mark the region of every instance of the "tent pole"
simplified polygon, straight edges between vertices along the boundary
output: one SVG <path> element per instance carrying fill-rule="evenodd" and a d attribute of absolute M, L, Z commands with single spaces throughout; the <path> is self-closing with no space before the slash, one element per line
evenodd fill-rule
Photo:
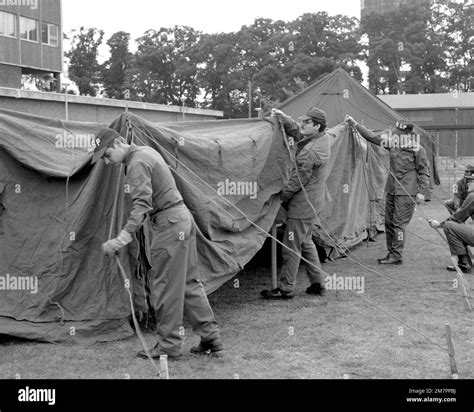
<path fill-rule="evenodd" d="M 276 224 L 274 224 L 271 231 L 272 239 L 271 259 L 272 271 L 272 290 L 277 288 L 277 244 L 276 240 L 277 236 L 277 228 Z"/>

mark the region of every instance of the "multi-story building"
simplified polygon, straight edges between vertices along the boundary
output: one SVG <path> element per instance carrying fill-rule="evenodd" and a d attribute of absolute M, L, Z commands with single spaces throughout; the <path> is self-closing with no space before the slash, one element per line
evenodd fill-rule
<path fill-rule="evenodd" d="M 61 0 L 0 0 L 0 87 L 21 88 L 22 76 L 30 74 L 44 76 L 45 81 L 49 81 L 51 90 L 60 90 L 60 74 L 62 70 L 63 58 L 62 11 Z"/>

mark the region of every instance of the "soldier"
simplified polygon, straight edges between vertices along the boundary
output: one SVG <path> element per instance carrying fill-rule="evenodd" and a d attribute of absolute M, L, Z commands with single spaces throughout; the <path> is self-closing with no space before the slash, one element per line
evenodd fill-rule
<path fill-rule="evenodd" d="M 471 225 L 464 224 L 468 218 L 474 219 L 474 193 L 469 193 L 462 206 L 457 212 L 452 215 L 445 221 L 441 223 L 435 220 L 430 220 L 430 225 L 436 229 L 441 228 L 444 230 L 452 256 L 456 256 L 458 261 L 458 267 L 465 273 L 471 273 L 472 269 L 472 263 L 468 247 L 470 246 L 474 246 L 474 230 Z M 456 272 L 455 266 L 448 266 L 447 271 Z"/>
<path fill-rule="evenodd" d="M 126 167 L 126 177 L 133 203 L 129 218 L 118 238 L 110 240 L 103 245 L 103 251 L 111 257 L 120 249 L 132 241 L 132 235 L 136 233 L 148 214 L 152 225 L 150 247 L 152 269 L 150 275 L 150 301 L 156 315 L 158 342 L 151 352 L 152 358 L 158 358 L 162 355 L 167 355 L 171 359 L 178 359 L 182 357 L 181 350 L 182 337 L 180 331 L 183 324 L 183 313 L 188 318 L 195 332 L 202 337 L 199 346 L 191 348 L 191 352 L 197 354 L 221 354 L 223 347 L 219 330 L 200 278 L 197 256 L 196 241 L 196 231 L 192 216 L 183 201 L 170 170 L 161 155 L 150 147 L 139 147 L 134 144 L 127 144 L 125 139 L 112 129 L 103 129 L 97 134 L 92 164 L 103 158 L 106 164 L 119 166 L 123 163 Z M 146 351 L 140 351 L 138 357 L 147 358 Z"/>
<path fill-rule="evenodd" d="M 317 217 L 317 213 L 321 211 L 326 197 L 327 166 L 330 156 L 330 149 L 331 145 L 330 136 L 325 133 L 327 123 L 325 111 L 313 107 L 308 110 L 306 115 L 300 118 L 301 126 L 296 122 L 279 110 L 273 109 L 272 116 L 278 118 L 279 122 L 283 125 L 288 136 L 294 138 L 297 145 L 296 156 L 297 167 L 293 170 L 288 183 L 282 192 L 282 201 L 288 208 L 286 229 L 283 242 L 286 247 L 282 249 L 283 263 L 280 275 L 279 287 L 271 291 L 263 291 L 262 296 L 266 299 L 290 299 L 294 297 L 297 275 L 302 256 L 312 264 L 306 267 L 311 286 L 306 290 L 306 294 L 322 296 L 324 292 L 324 279 L 320 269 L 321 265 L 316 247 L 312 240 L 312 233 Z"/>
<path fill-rule="evenodd" d="M 467 166 L 465 170 L 464 176 L 458 181 L 454 187 L 453 199 L 447 200 L 444 204 L 447 209 L 451 215 L 457 212 L 463 204 L 468 195 L 468 193 L 472 190 L 472 186 L 474 182 L 474 178 L 473 174 L 474 170 L 474 166 Z"/>
<path fill-rule="evenodd" d="M 430 182 L 430 171 L 425 149 L 420 145 L 419 137 L 413 134 L 414 124 L 399 122 L 387 131 L 380 133 L 373 132 L 358 123 L 350 116 L 346 116 L 346 122 L 355 128 L 365 139 L 390 151 L 390 173 L 386 187 L 385 226 L 386 232 L 386 241 L 388 252 L 387 256 L 378 260 L 379 264 L 390 264 L 399 265 L 403 263 L 403 250 L 405 242 L 405 229 L 412 218 L 417 204 L 424 202 L 425 198 L 424 193 L 429 190 Z"/>

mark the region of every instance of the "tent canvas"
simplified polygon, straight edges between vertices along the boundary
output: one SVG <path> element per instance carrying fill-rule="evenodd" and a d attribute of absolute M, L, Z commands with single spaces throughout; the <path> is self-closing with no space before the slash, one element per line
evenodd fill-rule
<path fill-rule="evenodd" d="M 328 119 L 328 126 L 333 127 L 344 122 L 345 116 L 350 115 L 362 124 L 372 130 L 386 130 L 398 121 L 407 119 L 369 91 L 344 70 L 340 68 L 323 76 L 303 91 L 284 102 L 278 108 L 287 114 L 295 118 L 305 113 L 309 106 L 315 106 L 326 111 Z M 414 130 L 421 138 L 421 142 L 426 151 L 430 161 L 433 183 L 440 184 L 436 164 L 436 158 L 435 141 L 427 131 L 416 125 Z"/>
<path fill-rule="evenodd" d="M 366 231 L 384 230 L 383 220 L 384 212 L 385 184 L 389 174 L 389 159 L 388 151 L 365 141 L 360 135 L 348 140 L 334 153 L 331 159 L 331 171 L 328 181 L 328 188 L 334 199 L 327 204 L 321 215 L 324 225 L 316 225 L 312 240 L 336 256 L 345 248 L 353 246 L 370 236 Z M 383 131 L 394 125 L 397 121 L 406 119 L 365 88 L 345 71 L 340 68 L 323 76 L 299 94 L 282 103 L 278 108 L 293 118 L 297 118 L 305 113 L 309 107 L 314 106 L 324 110 L 327 114 L 329 128 L 343 123 L 346 115 L 350 115 L 369 129 Z M 430 164 L 432 182 L 440 184 L 436 166 L 435 143 L 430 135 L 423 129 L 415 125 L 415 133 L 421 137 L 421 144 L 425 148 Z M 430 193 L 424 193 L 427 199 L 430 200 Z M 337 167 L 342 164 L 346 164 L 344 168 Z M 332 233 L 328 230 L 327 226 L 333 229 Z M 359 198 L 361 191 L 365 193 Z M 367 222 L 365 212 L 368 211 Z"/>
<path fill-rule="evenodd" d="M 60 136 L 89 136 L 91 140 L 103 124 L 67 122 L 0 110 L 0 334 L 53 342 L 85 343 L 117 339 L 130 335 L 128 295 L 114 262 L 103 255 L 100 245 L 110 237 L 117 234 L 132 205 L 124 187 L 123 174 L 116 168 L 105 166 L 104 161 L 92 168 L 87 147 L 75 147 Z M 153 125 L 127 112 L 111 125 L 138 144 L 151 146 L 163 155 L 173 172 L 188 207 L 194 215 L 198 228 L 198 248 L 202 277 L 208 292 L 213 291 L 238 273 L 262 246 L 280 208 L 279 194 L 288 177 L 289 155 L 281 133 L 271 120 L 253 120 L 162 125 Z M 219 182 L 256 182 L 259 196 L 246 193 L 232 193 L 227 197 L 216 192 Z M 138 244 L 135 242 L 120 255 L 129 277 L 140 267 Z M 38 291 L 16 287 L 29 279 L 38 279 Z"/>
<path fill-rule="evenodd" d="M 114 262 L 102 255 L 101 244 L 120 231 L 132 204 L 125 191 L 123 174 L 119 169 L 105 166 L 102 162 L 92 168 L 88 147 L 75 147 L 74 139 L 80 136 L 82 142 L 92 139 L 103 124 L 69 122 L 0 110 L 0 279 L 13 278 L 38 279 L 38 289 L 36 295 L 30 290 L 5 290 L 0 280 L 0 333 L 35 340 L 76 344 L 115 340 L 131 335 L 129 302 L 127 292 Z M 173 172 L 181 192 L 196 221 L 201 273 L 209 294 L 234 277 L 261 249 L 280 209 L 280 192 L 287 180 L 292 164 L 288 148 L 275 119 L 264 119 L 161 124 L 152 124 L 130 113 L 125 113 L 110 125 L 138 145 L 149 145 L 161 153 Z M 360 138 L 343 124 L 328 130 L 333 139 L 329 188 L 333 199 L 322 215 L 329 224 L 328 229 L 339 243 L 356 244 L 370 224 L 381 220 L 380 210 L 369 207 L 371 201 L 367 187 L 382 191 L 383 179 L 369 168 L 385 169 L 380 161 Z M 145 229 L 132 244 L 121 253 L 121 260 L 132 282 L 136 309 L 145 311 L 146 271 L 149 267 L 146 250 L 147 238 Z M 240 192 L 231 183 L 257 183 L 258 195 Z M 351 195 L 334 189 L 348 180 Z M 349 217 L 355 217 L 354 225 L 341 224 Z M 223 186 L 229 189 L 229 193 L 218 193 Z"/>

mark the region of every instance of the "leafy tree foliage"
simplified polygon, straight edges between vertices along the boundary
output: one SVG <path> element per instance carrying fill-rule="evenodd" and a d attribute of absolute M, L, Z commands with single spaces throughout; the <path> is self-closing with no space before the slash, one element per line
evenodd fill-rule
<path fill-rule="evenodd" d="M 183 26 L 176 26 L 172 28 L 162 28 L 158 31 L 149 30 L 137 40 L 138 48 L 136 55 L 136 69 L 132 80 L 132 84 L 138 95 L 146 102 L 165 104 L 180 105 L 184 102 L 189 107 L 195 107 L 200 88 L 197 79 L 196 57 L 197 53 L 196 46 L 199 42 L 201 34 L 192 28 Z"/>
<path fill-rule="evenodd" d="M 132 72 L 135 65 L 134 56 L 129 50 L 130 38 L 130 34 L 122 31 L 119 31 L 111 36 L 107 43 L 110 49 L 110 58 L 101 66 L 101 77 L 105 93 L 110 98 L 119 99 L 132 98 L 136 99 L 136 93 L 130 85 Z M 130 90 L 130 97 L 126 94 L 126 89 Z"/>
<path fill-rule="evenodd" d="M 386 14 L 371 14 L 360 23 L 357 19 L 341 15 L 331 16 L 324 12 L 307 13 L 290 22 L 261 18 L 233 33 L 206 34 L 184 26 L 149 30 L 136 40 L 137 52 L 130 53 L 130 34 L 123 32 L 116 33 L 106 42 L 110 49 L 110 58 L 100 67 L 97 62 L 97 50 L 102 41 L 103 32 L 93 29 L 82 29 L 73 36 L 73 47 L 67 56 L 71 59 L 70 76 L 78 85 L 81 94 L 96 95 L 100 83 L 109 97 L 123 99 L 125 89 L 131 89 L 130 99 L 147 102 L 222 110 L 226 117 L 238 118 L 256 114 L 255 108 L 268 109 L 302 91 L 322 75 L 341 66 L 356 79 L 362 82 L 362 73 L 358 63 L 364 59 L 370 68 L 369 78 L 370 88 L 375 93 L 434 93 L 452 90 L 471 91 L 473 86 L 472 39 L 473 32 L 472 17 L 465 5 L 443 0 L 416 7 L 405 6 Z"/>
<path fill-rule="evenodd" d="M 467 8 L 460 4 L 444 0 L 433 3 L 425 3 L 415 6 L 404 6 L 393 12 L 384 14 L 372 14 L 362 20 L 362 31 L 369 36 L 369 44 L 366 57 L 370 72 L 369 76 L 370 88 L 376 94 L 385 93 L 389 94 L 406 93 L 431 93 L 446 92 L 452 89 L 469 91 L 469 75 L 472 79 L 472 45 L 468 46 L 472 40 L 472 18 Z"/>
<path fill-rule="evenodd" d="M 93 28 L 86 29 L 82 26 L 78 32 L 74 33 L 73 37 L 71 50 L 64 55 L 70 60 L 69 67 L 69 76 L 71 80 L 75 82 L 81 95 L 90 96 L 96 96 L 99 90 L 99 82 L 101 78 L 100 73 L 101 72 L 97 57 L 98 57 L 98 50 L 102 43 L 104 35 L 104 31 Z"/>

